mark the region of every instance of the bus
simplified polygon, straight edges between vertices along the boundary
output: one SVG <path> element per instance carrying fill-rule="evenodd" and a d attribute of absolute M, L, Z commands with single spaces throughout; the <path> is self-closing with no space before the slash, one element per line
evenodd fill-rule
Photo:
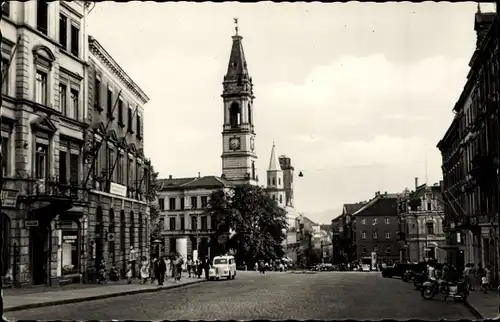
<path fill-rule="evenodd" d="M 371 271 L 372 258 L 370 257 L 363 257 L 361 260 L 361 267 L 362 271 L 367 271 L 367 272 Z"/>

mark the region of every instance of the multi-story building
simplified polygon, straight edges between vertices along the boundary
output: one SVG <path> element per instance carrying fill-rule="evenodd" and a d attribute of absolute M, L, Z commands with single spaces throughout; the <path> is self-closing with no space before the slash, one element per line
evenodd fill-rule
<path fill-rule="evenodd" d="M 181 178 L 173 178 L 169 175 L 169 179 L 160 179 L 160 189 L 158 193 L 158 204 L 163 220 L 163 225 L 164 229 L 162 233 L 165 242 L 164 249 L 167 254 L 173 254 L 178 253 L 187 258 L 187 256 L 193 256 L 193 258 L 210 256 L 210 247 L 211 237 L 213 233 L 211 217 L 207 215 L 205 210 L 209 200 L 210 196 L 214 190 L 222 189 L 226 190 L 234 186 L 231 183 L 218 177 L 212 176 Z"/>
<path fill-rule="evenodd" d="M 400 255 L 400 261 L 420 262 L 430 259 L 434 259 L 441 263 L 447 261 L 447 256 L 445 248 L 446 244 L 446 236 L 443 230 L 443 224 L 444 214 L 441 191 L 441 184 L 436 184 L 430 187 L 426 184 L 418 185 L 418 178 L 415 178 L 415 191 L 404 191 L 400 196 L 398 203 L 398 207 L 400 223 L 400 237 L 403 242 Z"/>
<path fill-rule="evenodd" d="M 357 259 L 356 250 L 357 252 L 356 241 L 356 222 L 352 216 L 356 212 L 366 205 L 366 202 L 359 202 L 352 204 L 344 204 L 342 214 L 332 221 L 332 226 L 334 245 L 333 256 L 337 264 L 340 263 L 351 263 Z"/>
<path fill-rule="evenodd" d="M 85 29 L 89 3 L 85 1 L 53 2 L 40 1 L 6 2 L 0 24 L 3 36 L 1 44 L 2 74 L 6 73 L 5 81 L 2 85 L 2 148 L 4 180 L 2 190 L 2 218 L 5 247 L 5 264 L 9 269 L 9 276 L 14 283 L 46 284 L 50 285 L 80 277 L 81 267 L 86 262 L 83 247 L 82 229 L 85 225 L 86 197 L 82 188 L 84 167 L 82 155 L 86 117 L 87 91 L 85 62 L 87 43 L 87 37 Z"/>
<path fill-rule="evenodd" d="M 371 253 L 376 253 L 378 262 L 395 261 L 399 259 L 398 235 L 399 229 L 397 205 L 397 195 L 385 193 L 376 192 L 375 197 L 351 215 L 356 220 L 356 248 L 357 260 L 367 257 L 371 257 Z"/>
<path fill-rule="evenodd" d="M 132 246 L 139 257 L 148 256 L 149 250 L 149 238 L 147 229 L 149 212 L 148 202 L 146 198 L 149 187 L 149 163 L 144 155 L 144 106 L 150 99 L 141 89 L 125 72 L 95 38 L 89 36 L 88 41 L 89 48 L 88 89 L 86 94 L 89 98 L 87 120 L 89 129 L 86 133 L 85 142 L 86 173 L 84 183 L 89 192 L 88 197 L 89 204 L 88 223 L 85 227 L 89 244 L 86 252 L 91 266 L 98 267 L 100 260 L 104 258 L 109 267 L 115 266 L 124 272 Z"/>
<path fill-rule="evenodd" d="M 445 205 L 446 228 L 449 232 L 450 258 L 453 262 L 478 263 L 491 266 L 496 275 L 498 271 L 498 227 L 496 218 L 498 211 L 498 185 L 496 160 L 499 154 L 498 134 L 499 72 L 497 33 L 498 19 L 496 13 L 483 13 L 478 10 L 475 16 L 475 28 L 477 35 L 476 49 L 469 63 L 470 69 L 464 88 L 453 110 L 456 115 L 442 140 L 437 144 L 442 154 L 443 186 L 443 197 Z"/>

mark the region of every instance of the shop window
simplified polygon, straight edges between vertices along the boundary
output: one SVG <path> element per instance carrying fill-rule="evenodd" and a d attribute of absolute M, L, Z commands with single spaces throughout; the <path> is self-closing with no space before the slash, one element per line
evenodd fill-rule
<path fill-rule="evenodd" d="M 78 226 L 76 222 L 72 222 L 71 228 L 66 228 L 62 230 L 62 266 L 63 274 L 70 274 L 79 272 L 80 252 L 80 239 Z"/>

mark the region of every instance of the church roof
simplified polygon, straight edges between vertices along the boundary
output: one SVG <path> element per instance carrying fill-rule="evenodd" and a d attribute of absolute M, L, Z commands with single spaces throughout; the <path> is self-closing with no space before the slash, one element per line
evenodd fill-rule
<path fill-rule="evenodd" d="M 273 141 L 273 145 L 272 147 L 270 161 L 268 171 L 275 171 L 282 170 L 281 167 L 280 163 L 277 157 L 276 158 L 275 145 Z"/>
<path fill-rule="evenodd" d="M 209 189 L 214 189 L 233 186 L 230 182 L 219 177 L 213 176 L 206 176 L 202 177 L 198 177 L 176 178 L 160 179 L 161 191 L 186 189 L 186 190 L 202 188 Z"/>
<path fill-rule="evenodd" d="M 238 80 L 238 77 L 244 77 L 242 76 L 248 77 L 248 72 L 247 65 L 242 44 L 242 36 L 236 35 L 232 36 L 233 42 L 229 61 L 228 68 L 225 78 L 226 81 L 234 80 Z"/>

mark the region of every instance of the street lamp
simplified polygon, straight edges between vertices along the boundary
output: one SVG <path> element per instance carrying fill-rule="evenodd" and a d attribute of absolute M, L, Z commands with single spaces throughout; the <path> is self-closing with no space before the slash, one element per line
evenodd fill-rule
<path fill-rule="evenodd" d="M 324 264 L 324 259 L 325 255 L 324 257 L 323 246 L 323 240 L 320 241 L 321 254 L 322 264 Z"/>

